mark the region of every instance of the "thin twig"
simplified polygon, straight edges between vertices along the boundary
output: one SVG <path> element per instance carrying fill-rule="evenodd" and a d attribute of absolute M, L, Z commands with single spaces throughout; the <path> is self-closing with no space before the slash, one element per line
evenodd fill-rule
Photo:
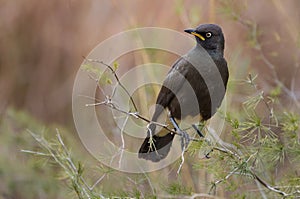
<path fill-rule="evenodd" d="M 257 175 L 254 171 L 250 170 L 251 174 L 255 179 L 256 180 L 266 188 L 269 190 L 279 194 L 285 197 L 290 196 L 292 195 L 290 194 L 289 194 L 276 188 L 272 186 L 267 183 Z"/>
<path fill-rule="evenodd" d="M 136 119 L 140 119 L 148 123 L 149 124 L 154 124 L 163 128 L 167 130 L 171 133 L 173 133 L 180 136 L 182 135 L 176 131 L 175 130 L 168 127 L 169 126 L 158 122 L 152 121 L 141 115 L 137 112 L 129 112 L 122 109 L 118 108 L 116 104 L 112 102 L 112 101 L 109 96 L 106 96 L 106 98 L 104 101 L 96 103 L 88 104 L 84 105 L 87 106 L 95 106 L 104 105 L 109 107 L 112 109 L 124 114 L 135 118 Z M 199 139 L 191 138 L 190 137 L 191 141 L 200 141 Z"/>
<path fill-rule="evenodd" d="M 212 191 L 215 190 L 216 190 L 216 186 L 220 183 L 226 180 L 231 176 L 234 174 L 235 174 L 236 171 L 239 170 L 239 167 L 234 168 L 231 172 L 230 172 L 223 178 L 212 183 L 212 185 L 209 191 L 209 194 L 212 194 Z M 215 191 L 214 192 L 215 194 Z"/>
<path fill-rule="evenodd" d="M 261 91 L 259 90 L 254 82 L 255 77 L 254 79 L 251 74 L 248 75 L 249 81 L 246 81 L 258 92 L 260 92 L 259 96 L 260 95 L 263 102 L 267 109 L 268 109 L 269 113 L 269 129 L 271 126 L 271 122 L 274 117 L 273 107 L 271 107 L 266 99 L 264 91 Z M 276 117 L 275 119 L 277 123 Z M 276 123 L 276 127 L 278 124 Z"/>
<path fill-rule="evenodd" d="M 144 176 L 145 176 L 151 189 L 153 196 L 155 194 L 155 190 L 149 177 L 146 172 L 144 172 Z"/>
<path fill-rule="evenodd" d="M 214 182 L 213 183 L 213 184 L 209 192 L 210 194 L 211 192 L 215 187 L 216 189 L 216 187 L 219 183 L 223 182 L 229 178 L 234 174 L 241 174 L 236 172 L 241 169 L 240 166 L 238 166 L 236 167 L 223 178 Z M 245 162 L 246 163 L 248 163 L 253 156 L 257 154 L 255 153 L 256 154 L 252 154 Z"/>
<path fill-rule="evenodd" d="M 185 161 L 184 152 L 185 154 L 185 147 L 184 147 L 181 153 L 181 162 L 179 166 L 177 172 L 177 174 L 178 176 L 180 172 L 183 165 Z"/>
<path fill-rule="evenodd" d="M 125 147 L 124 133 L 125 129 L 129 116 L 130 115 L 127 115 L 123 124 L 121 131 L 121 140 L 122 144 L 120 148 L 120 153 L 119 164 L 119 168 L 121 168 L 121 167 L 123 156 L 124 151 Z"/>
<path fill-rule="evenodd" d="M 59 134 L 59 132 L 57 136 L 59 143 L 63 148 L 63 156 L 56 154 L 53 150 L 49 144 L 43 137 L 39 137 L 35 134 L 29 130 L 28 131 L 37 142 L 42 145 L 42 147 L 46 149 L 51 157 L 59 164 L 73 181 L 76 185 L 76 186 L 80 186 L 78 183 L 78 181 L 73 179 L 74 174 L 75 172 L 77 176 L 78 175 L 78 171 L 69 156 L 70 155 L 63 142 Z M 84 194 L 87 198 L 91 198 L 90 195 L 86 189 L 87 188 L 81 187 Z M 80 179 L 88 189 L 89 189 L 87 185 L 84 181 L 82 181 L 82 177 L 80 175 Z M 68 164 L 67 165 L 62 162 L 61 158 L 63 158 L 63 160 L 66 160 Z M 105 198 L 103 197 L 101 196 L 101 198 Z"/>
<path fill-rule="evenodd" d="M 103 180 L 106 175 L 106 173 L 102 175 L 90 188 L 90 192 L 91 191 Z"/>
<path fill-rule="evenodd" d="M 21 152 L 32 154 L 40 156 L 51 157 L 51 155 L 44 153 L 36 151 L 26 150 L 21 150 Z"/>
<path fill-rule="evenodd" d="M 134 181 L 136 180 L 131 179 L 128 175 L 127 177 L 128 181 L 130 181 L 135 187 L 139 187 L 137 186 L 141 183 Z M 141 194 L 141 198 L 145 198 L 144 194 L 143 193 L 143 192 L 138 189 L 140 194 Z"/>
<path fill-rule="evenodd" d="M 300 190 L 296 190 L 295 192 L 291 193 L 287 193 L 274 186 L 269 185 L 269 184 L 259 177 L 254 170 L 250 168 L 250 175 L 262 185 L 269 190 L 279 194 L 285 197 L 290 196 L 292 196 L 296 194 L 300 193 Z M 228 149 L 224 147 L 215 147 L 213 148 L 223 153 L 229 154 L 235 157 L 239 160 L 243 160 L 242 159 L 243 154 L 241 154 L 241 157 L 239 154 L 235 153 Z M 238 167 L 237 167 L 224 178 L 224 179 L 217 181 L 218 183 L 215 182 L 214 185 L 215 185 L 225 180 L 231 176 L 231 175 L 235 173 L 233 172 L 239 169 Z M 251 156 L 245 161 L 248 162 L 253 155 Z"/>
<path fill-rule="evenodd" d="M 132 97 L 129 93 L 127 89 L 125 87 L 120 81 L 118 76 L 115 71 L 110 65 L 105 63 L 102 61 L 95 59 L 88 59 L 85 57 L 83 58 L 89 62 L 99 63 L 105 66 L 111 71 L 115 78 L 118 83 L 121 87 L 126 93 L 130 99 L 131 102 L 133 106 L 135 111 L 138 111 L 137 107 Z"/>
<path fill-rule="evenodd" d="M 174 195 L 160 194 L 156 197 L 160 198 L 164 198 L 169 199 L 167 198 L 175 199 L 173 198 L 180 199 L 188 199 L 203 198 L 219 199 L 221 199 L 221 197 L 218 197 L 216 196 L 203 193 L 193 193 L 193 194 L 188 196 L 186 195 Z"/>

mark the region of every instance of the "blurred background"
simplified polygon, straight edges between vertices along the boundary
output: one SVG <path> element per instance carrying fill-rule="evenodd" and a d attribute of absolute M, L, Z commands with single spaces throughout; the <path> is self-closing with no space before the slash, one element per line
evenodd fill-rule
<path fill-rule="evenodd" d="M 74 0 L 65 0 L 39 1 L 35 0 L 19 1 L 0 0 L 0 124 L 0 198 L 63 198 L 72 191 L 57 180 L 56 167 L 49 165 L 43 161 L 32 160 L 29 155 L 21 153 L 20 149 L 32 149 L 37 146 L 25 129 L 42 132 L 47 136 L 55 133 L 55 128 L 63 129 L 67 141 L 81 159 L 87 152 L 79 143 L 72 116 L 72 87 L 77 72 L 85 56 L 98 44 L 114 34 L 136 27 L 146 27 L 150 26 L 168 28 L 182 32 L 184 28 L 194 27 L 202 23 L 217 23 L 222 27 L 225 35 L 225 56 L 228 60 L 231 76 L 230 85 L 234 85 L 238 81 L 246 78 L 249 73 L 259 74 L 259 82 L 258 86 L 267 92 L 278 85 L 278 81 L 291 90 L 293 96 L 286 95 L 282 97 L 286 104 L 287 109 L 296 107 L 295 111 L 299 112 L 292 99 L 299 99 L 300 92 L 299 88 L 300 38 L 300 1 L 296 0 L 257 0 L 241 1 L 227 0 L 223 1 L 213 0 L 200 0 L 140 1 L 136 0 L 130 1 L 88 0 L 84 1 Z M 244 99 L 244 90 L 229 89 L 228 106 L 238 106 Z M 88 157 L 83 160 L 88 164 L 93 164 L 93 159 Z M 201 187 L 194 185 L 193 190 L 203 191 Z M 136 60 L 130 60 L 128 65 L 134 65 Z M 261 52 L 271 64 L 262 59 Z"/>

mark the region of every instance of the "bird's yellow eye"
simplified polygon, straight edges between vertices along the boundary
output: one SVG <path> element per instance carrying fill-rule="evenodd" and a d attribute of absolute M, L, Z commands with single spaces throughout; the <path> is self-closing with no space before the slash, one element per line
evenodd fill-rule
<path fill-rule="evenodd" d="M 212 35 L 212 33 L 211 32 L 207 32 L 206 34 L 206 38 L 210 38 Z"/>

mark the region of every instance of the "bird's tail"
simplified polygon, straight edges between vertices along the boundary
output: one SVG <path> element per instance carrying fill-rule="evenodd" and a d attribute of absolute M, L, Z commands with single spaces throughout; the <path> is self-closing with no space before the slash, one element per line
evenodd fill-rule
<path fill-rule="evenodd" d="M 161 133 L 161 132 L 155 135 L 151 136 L 150 137 L 149 129 L 147 133 L 148 136 L 144 141 L 139 150 L 138 158 L 144 158 L 142 159 L 150 160 L 153 162 L 157 162 L 165 158 L 168 154 L 170 150 L 174 136 L 174 134 L 169 132 L 165 133 Z M 155 124 L 154 126 L 153 124 L 152 129 L 150 125 L 150 129 L 151 129 L 153 133 L 155 129 Z M 165 129 L 162 130 L 166 131 Z"/>

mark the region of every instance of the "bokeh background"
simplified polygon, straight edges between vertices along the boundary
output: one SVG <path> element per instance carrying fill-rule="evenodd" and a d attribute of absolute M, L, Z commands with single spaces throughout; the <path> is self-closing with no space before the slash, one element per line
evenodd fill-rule
<path fill-rule="evenodd" d="M 258 86 L 268 92 L 278 84 L 273 80 L 275 71 L 279 81 L 292 90 L 295 98 L 299 99 L 300 92 L 299 88 L 300 38 L 300 1 L 296 0 L 257 0 L 241 1 L 227 0 L 223 1 L 211 0 L 193 0 L 185 1 L 179 0 L 161 1 L 157 0 L 149 1 L 128 0 L 124 1 L 94 0 L 81 1 L 75 0 L 65 0 L 39 1 L 35 0 L 17 1 L 0 0 L 0 7 L 0 150 L 0 198 L 65 198 L 73 192 L 63 183 L 64 179 L 56 173 L 57 167 L 20 152 L 21 149 L 35 149 L 37 145 L 26 131 L 26 129 L 41 132 L 50 137 L 55 134 L 55 128 L 59 128 L 64 134 L 67 141 L 75 152 L 75 156 L 79 157 L 87 164 L 97 164 L 95 160 L 91 158 L 80 143 L 73 123 L 72 112 L 72 91 L 74 79 L 83 59 L 97 44 L 109 37 L 120 32 L 137 27 L 147 27 L 152 26 L 173 29 L 178 31 L 204 23 L 216 23 L 222 26 L 226 41 L 225 57 L 228 59 L 231 76 L 230 85 L 234 84 L 240 80 L 246 78 L 249 73 L 259 74 Z M 229 89 L 228 107 L 238 106 L 245 98 L 243 90 Z M 282 96 L 287 109 L 294 108 L 294 102 L 287 96 Z M 259 56 L 260 51 L 276 67 L 271 69 Z M 188 180 L 194 190 L 203 191 L 202 187 Z M 129 58 L 127 65 L 132 66 L 142 61 Z M 250 25 L 257 28 L 258 32 L 253 32 L 253 28 L 246 28 Z M 190 174 L 181 178 L 193 178 Z M 174 57 L 168 61 L 172 64 Z M 112 185 L 101 185 L 105 188 Z M 225 190 L 221 195 L 226 196 Z M 58 178 L 62 179 L 59 183 Z"/>

